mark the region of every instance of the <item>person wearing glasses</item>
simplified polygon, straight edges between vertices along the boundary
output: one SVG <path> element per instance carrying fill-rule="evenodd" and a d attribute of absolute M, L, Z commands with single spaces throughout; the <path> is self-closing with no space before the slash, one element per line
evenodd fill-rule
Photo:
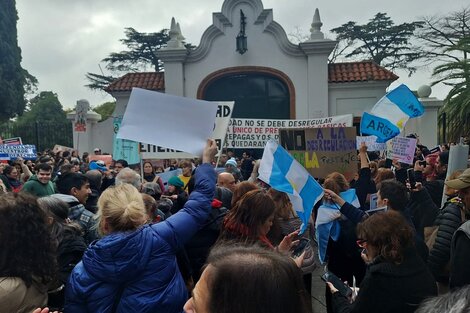
<path fill-rule="evenodd" d="M 372 215 L 363 222 L 358 224 L 357 231 L 357 243 L 361 252 L 361 256 L 367 266 L 366 274 L 360 286 L 359 292 L 354 301 L 342 295 L 331 283 L 327 283 L 332 295 L 333 312 L 339 312 L 343 313 L 350 312 L 393 312 L 410 313 L 415 311 L 423 300 L 429 297 L 437 295 L 437 287 L 434 278 L 423 261 L 418 255 L 414 243 L 414 231 L 403 216 L 397 211 L 390 210 Z"/>

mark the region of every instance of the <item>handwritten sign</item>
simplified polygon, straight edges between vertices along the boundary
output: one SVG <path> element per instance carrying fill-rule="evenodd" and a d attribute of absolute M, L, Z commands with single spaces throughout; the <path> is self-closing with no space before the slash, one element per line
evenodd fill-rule
<path fill-rule="evenodd" d="M 344 115 L 313 119 L 292 120 L 270 119 L 231 119 L 227 132 L 227 148 L 263 148 L 269 139 L 273 139 L 279 142 L 279 129 L 284 128 L 322 128 L 345 127 L 352 127 L 353 118 L 351 114 Z"/>
<path fill-rule="evenodd" d="M 395 159 L 400 162 L 412 165 L 416 148 L 417 139 L 413 138 L 399 137 L 395 137 L 387 142 L 387 158 L 391 159 Z"/>
<path fill-rule="evenodd" d="M 385 143 L 377 143 L 377 137 L 372 135 L 373 136 L 357 136 L 356 138 L 357 146 L 357 150 L 359 150 L 361 145 L 364 141 L 367 147 L 367 151 L 385 151 L 387 147 Z"/>
<path fill-rule="evenodd" d="M 280 138 L 280 144 L 301 164 L 306 168 L 313 177 L 318 178 L 324 178 L 329 174 L 333 172 L 338 172 L 343 174 L 348 180 L 352 179 L 354 175 L 358 170 L 358 160 L 356 148 L 356 129 L 352 127 L 346 127 L 342 128 L 323 128 L 301 129 L 283 129 L 279 130 Z"/>
<path fill-rule="evenodd" d="M 19 157 L 20 157 L 26 160 L 35 160 L 37 157 L 36 150 L 36 146 L 34 145 L 15 145 L 4 144 L 0 145 L 0 154 L 7 155 L 9 156 L 10 160 L 14 160 Z"/>

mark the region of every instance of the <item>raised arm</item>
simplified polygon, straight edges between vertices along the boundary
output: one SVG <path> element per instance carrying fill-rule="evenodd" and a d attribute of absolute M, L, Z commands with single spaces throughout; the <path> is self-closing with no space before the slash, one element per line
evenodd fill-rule
<path fill-rule="evenodd" d="M 209 140 L 203 152 L 203 164 L 196 169 L 195 189 L 190 195 L 183 209 L 169 218 L 164 222 L 153 225 L 152 228 L 176 250 L 183 246 L 185 242 L 189 240 L 204 224 L 208 217 L 211 207 L 211 202 L 214 196 L 216 180 L 216 175 L 214 169 L 210 163 L 217 152 L 217 147 L 214 140 Z"/>

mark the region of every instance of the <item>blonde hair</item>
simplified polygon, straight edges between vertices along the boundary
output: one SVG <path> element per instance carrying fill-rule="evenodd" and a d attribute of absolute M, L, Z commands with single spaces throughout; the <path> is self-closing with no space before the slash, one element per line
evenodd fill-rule
<path fill-rule="evenodd" d="M 98 216 L 101 233 L 103 230 L 102 223 L 106 220 L 111 232 L 118 232 L 135 230 L 146 222 L 147 219 L 145 207 L 142 196 L 136 188 L 130 184 L 122 184 L 108 188 L 100 195 L 98 202 Z"/>

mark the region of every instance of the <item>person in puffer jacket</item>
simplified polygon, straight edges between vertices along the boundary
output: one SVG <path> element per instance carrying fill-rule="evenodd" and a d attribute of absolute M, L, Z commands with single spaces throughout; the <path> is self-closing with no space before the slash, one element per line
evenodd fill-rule
<path fill-rule="evenodd" d="M 130 312 L 181 312 L 188 297 L 186 286 L 177 265 L 176 253 L 207 220 L 210 210 L 215 188 L 215 171 L 209 163 L 218 151 L 214 140 L 209 140 L 203 152 L 203 164 L 197 168 L 196 187 L 182 210 L 160 223 L 150 225 L 146 224 L 146 215 L 142 197 L 136 188 L 126 183 L 109 189 L 103 192 L 98 202 L 99 228 L 106 236 L 88 247 L 82 260 L 74 269 L 70 277 L 66 291 L 64 312 L 70 313 L 81 312 L 119 313 Z"/>

